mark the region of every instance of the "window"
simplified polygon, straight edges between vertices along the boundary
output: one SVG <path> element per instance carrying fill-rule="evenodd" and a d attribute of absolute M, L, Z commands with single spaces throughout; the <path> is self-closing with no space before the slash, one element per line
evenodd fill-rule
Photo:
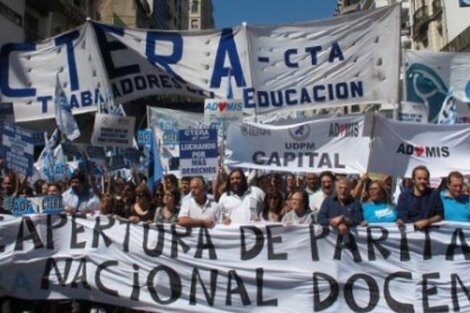
<path fill-rule="evenodd" d="M 191 13 L 198 13 L 199 9 L 199 1 L 197 0 L 193 0 L 191 4 Z"/>
<path fill-rule="evenodd" d="M 199 29 L 199 24 L 198 19 L 191 19 L 191 29 Z"/>

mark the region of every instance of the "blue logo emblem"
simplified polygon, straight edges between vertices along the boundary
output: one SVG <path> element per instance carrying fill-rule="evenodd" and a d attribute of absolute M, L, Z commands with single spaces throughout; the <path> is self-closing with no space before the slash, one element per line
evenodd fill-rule
<path fill-rule="evenodd" d="M 436 122 L 441 109 L 448 92 L 448 87 L 434 70 L 422 64 L 415 63 L 407 66 L 406 77 L 406 83 L 407 101 L 412 102 L 423 103 L 427 106 L 429 111 L 428 118 L 429 122 Z"/>

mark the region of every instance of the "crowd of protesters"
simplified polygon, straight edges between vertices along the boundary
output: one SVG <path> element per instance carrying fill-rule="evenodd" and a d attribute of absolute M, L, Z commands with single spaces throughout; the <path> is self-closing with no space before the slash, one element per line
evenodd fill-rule
<path fill-rule="evenodd" d="M 214 180 L 208 183 L 201 177 L 185 177 L 179 180 L 172 174 L 165 175 L 160 183 L 151 190 L 145 177 L 132 177 L 127 180 L 121 177 L 111 177 L 104 179 L 100 189 L 92 176 L 76 171 L 68 178 L 54 182 L 37 181 L 33 183 L 18 178 L 13 171 L 6 171 L 1 179 L 0 210 L 2 214 L 12 214 L 14 199 L 48 196 L 61 197 L 65 214 L 113 215 L 133 223 L 175 223 L 185 227 L 211 227 L 216 224 L 262 223 L 315 224 L 332 227 L 342 234 L 346 234 L 352 226 L 365 226 L 375 223 L 413 223 L 416 229 L 423 229 L 442 220 L 470 222 L 470 201 L 465 177 L 460 172 L 450 172 L 437 188 L 430 188 L 430 173 L 426 167 L 419 166 L 414 169 L 411 178 L 399 180 L 399 186 L 393 186 L 391 177 L 385 176 L 372 180 L 367 173 L 359 177 L 334 174 L 329 171 L 299 175 L 280 173 L 259 174 L 246 176 L 242 169 L 233 169 L 228 173 L 221 166 Z M 82 301 L 63 304 L 67 306 L 62 312 L 90 312 L 95 304 Z M 124 310 L 107 306 L 98 306 L 99 310 L 109 312 Z M 49 312 L 51 308 L 45 305 L 37 309 L 24 311 Z M 21 301 L 20 307 L 31 308 L 29 301 Z M 61 312 L 60 305 L 54 302 L 52 308 Z M 7 307 L 1 312 L 9 312 Z"/>

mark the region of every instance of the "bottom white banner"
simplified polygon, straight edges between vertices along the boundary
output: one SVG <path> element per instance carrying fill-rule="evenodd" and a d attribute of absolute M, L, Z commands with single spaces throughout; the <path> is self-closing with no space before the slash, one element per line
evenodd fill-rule
<path fill-rule="evenodd" d="M 253 224 L 186 229 L 173 225 L 133 225 L 125 221 L 101 216 L 88 218 L 51 215 L 32 215 L 22 217 L 0 216 L 0 282 L 2 294 L 28 299 L 85 299 L 150 311 L 199 312 L 391 312 L 422 312 L 441 311 L 468 312 L 470 308 L 470 273 L 469 269 L 470 249 L 466 239 L 470 234 L 470 227 L 466 224 L 443 224 L 424 231 L 415 231 L 411 225 L 399 227 L 391 223 L 354 229 L 344 237 L 333 230 L 314 225 Z"/>

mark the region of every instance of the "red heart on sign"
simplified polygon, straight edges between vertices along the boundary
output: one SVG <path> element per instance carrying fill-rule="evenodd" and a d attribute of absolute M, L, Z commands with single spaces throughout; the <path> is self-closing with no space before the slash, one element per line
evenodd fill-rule
<path fill-rule="evenodd" d="M 416 146 L 415 148 L 415 152 L 417 156 L 421 156 L 424 152 L 425 151 L 425 147 L 423 146 Z"/>
<path fill-rule="evenodd" d="M 220 102 L 219 105 L 219 111 L 222 112 L 224 111 L 227 105 L 227 102 Z"/>

